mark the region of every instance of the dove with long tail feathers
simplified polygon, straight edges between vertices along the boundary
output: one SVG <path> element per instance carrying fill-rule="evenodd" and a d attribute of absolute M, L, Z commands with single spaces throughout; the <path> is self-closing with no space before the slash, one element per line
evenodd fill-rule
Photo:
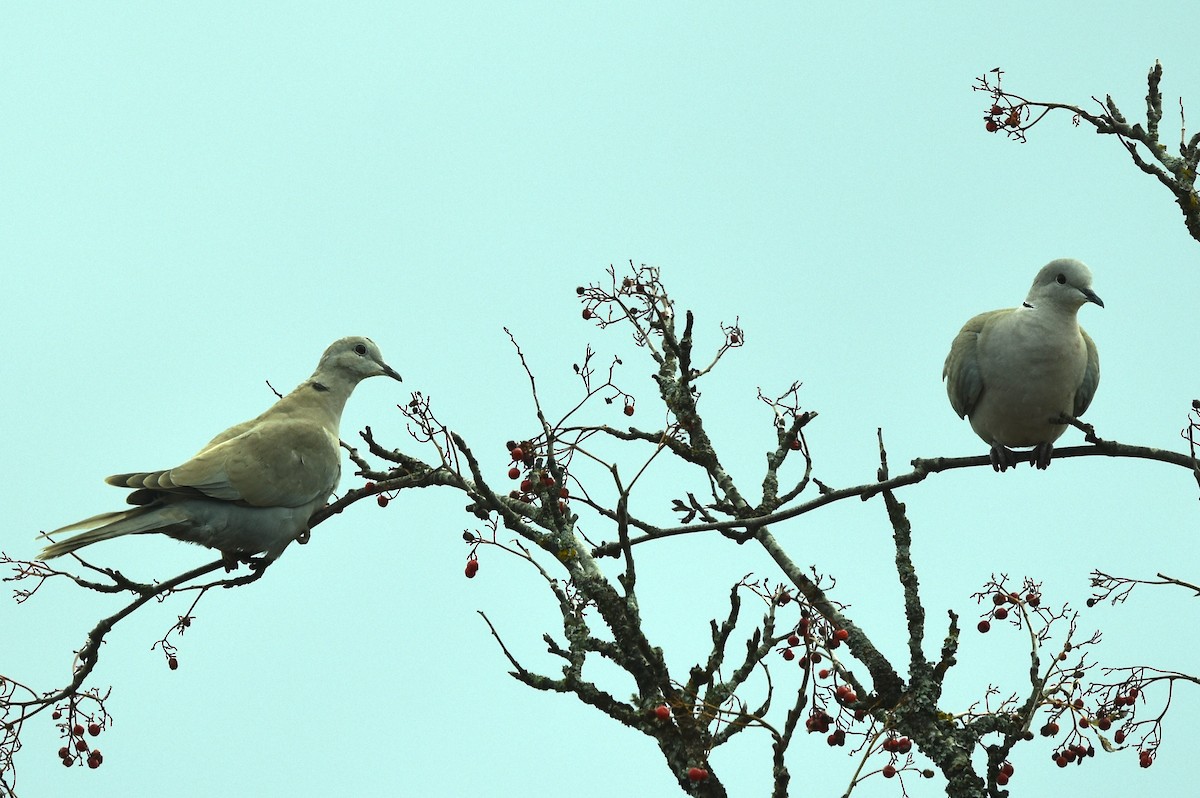
<path fill-rule="evenodd" d="M 327 502 L 339 482 L 341 466 L 339 426 L 346 401 L 361 380 L 375 376 L 401 377 L 383 359 L 379 349 L 368 337 L 348 337 L 337 340 L 325 350 L 313 375 L 259 416 L 221 432 L 187 462 L 167 470 L 118 474 L 105 479 L 111 485 L 133 489 L 126 499 L 133 508 L 97 515 L 47 533 L 43 537 L 81 530 L 79 534 L 46 546 L 39 556 L 43 559 L 58 557 L 94 543 L 125 535 L 155 533 L 219 550 L 226 559 L 236 561 L 261 553 L 264 566 L 275 560 L 292 541 L 308 530 L 309 517 Z"/>

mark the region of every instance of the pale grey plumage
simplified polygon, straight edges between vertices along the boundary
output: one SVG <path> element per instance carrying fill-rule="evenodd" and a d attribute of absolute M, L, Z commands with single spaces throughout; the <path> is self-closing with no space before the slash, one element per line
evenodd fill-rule
<path fill-rule="evenodd" d="M 340 479 L 339 425 L 343 408 L 355 386 L 364 378 L 381 375 L 401 379 L 383 360 L 378 347 L 367 337 L 340 338 L 325 350 L 313 375 L 259 416 L 225 430 L 210 441 L 191 460 L 168 470 L 119 474 L 107 478 L 108 484 L 135 489 L 126 499 L 133 509 L 101 514 L 53 531 L 48 536 L 80 529 L 88 530 L 45 547 L 40 556 L 44 559 L 60 556 L 95 542 L 129 534 L 157 533 L 216 549 L 232 560 L 262 553 L 266 562 L 274 560 L 306 528 L 311 514 L 325 504 Z"/>
<path fill-rule="evenodd" d="M 1098 354 L 1093 340 L 1078 326 L 1077 311 L 1087 302 L 1105 306 L 1091 288 L 1091 271 L 1077 259 L 1058 259 L 1040 269 L 1023 306 L 983 313 L 970 319 L 953 341 L 943 372 L 951 405 L 959 417 L 968 417 L 974 431 L 991 446 L 992 466 L 1001 471 L 1016 462 L 1008 447 L 1036 446 L 1034 465 L 1044 469 L 1050 461 L 1053 442 L 1064 433 L 1067 425 L 1050 422 L 1065 413 L 1078 418 L 1087 409 L 1095 394 L 1100 376 Z"/>

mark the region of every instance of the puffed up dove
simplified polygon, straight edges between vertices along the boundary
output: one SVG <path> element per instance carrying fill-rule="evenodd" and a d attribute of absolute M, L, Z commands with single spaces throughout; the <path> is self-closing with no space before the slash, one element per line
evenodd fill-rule
<path fill-rule="evenodd" d="M 227 560 L 235 561 L 262 553 L 261 564 L 270 564 L 297 537 L 308 530 L 309 517 L 326 503 L 340 479 L 339 425 L 344 405 L 359 381 L 382 374 L 400 381 L 400 376 L 384 362 L 378 346 L 366 337 L 345 337 L 326 348 L 313 375 L 256 418 L 234 426 L 217 435 L 189 461 L 168 470 L 119 474 L 106 478 L 110 485 L 133 489 L 126 499 L 133 508 L 97 515 L 53 531 L 46 536 L 78 530 L 86 531 L 46 546 L 40 555 L 43 560 L 60 556 L 96 542 L 130 534 L 158 533 L 219 550 Z"/>
<path fill-rule="evenodd" d="M 1065 414 L 1078 418 L 1092 402 L 1100 377 L 1098 354 L 1092 338 L 1078 325 L 1077 312 L 1086 302 L 1105 307 L 1092 288 L 1092 274 L 1086 265 L 1076 259 L 1057 259 L 1040 269 L 1024 303 L 1019 307 L 982 313 L 969 320 L 954 340 L 942 371 L 951 405 L 960 418 L 968 417 L 973 430 L 991 447 L 990 457 L 994 470 L 1001 471 L 1017 463 L 1010 447 L 1034 447 L 1033 464 L 1044 470 L 1051 460 L 1053 442 L 1063 434 L 1067 425 L 1053 422 Z"/>

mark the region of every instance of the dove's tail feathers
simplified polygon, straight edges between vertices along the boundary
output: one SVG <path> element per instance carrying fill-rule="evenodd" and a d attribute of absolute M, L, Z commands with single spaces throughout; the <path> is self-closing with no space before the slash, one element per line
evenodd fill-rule
<path fill-rule="evenodd" d="M 50 536 L 82 529 L 88 529 L 97 527 L 107 523 L 121 519 L 127 515 L 129 511 L 117 511 L 99 514 L 48 532 L 41 533 L 36 537 L 41 538 L 49 538 Z"/>
<path fill-rule="evenodd" d="M 87 530 L 64 540 L 52 543 L 44 548 L 38 557 L 43 560 L 55 558 L 75 551 L 93 543 L 125 535 L 158 532 L 168 533 L 177 530 L 188 522 L 187 516 L 171 505 L 149 505 L 123 511 L 100 514 L 40 536 L 45 537 L 59 533 L 81 529 Z"/>

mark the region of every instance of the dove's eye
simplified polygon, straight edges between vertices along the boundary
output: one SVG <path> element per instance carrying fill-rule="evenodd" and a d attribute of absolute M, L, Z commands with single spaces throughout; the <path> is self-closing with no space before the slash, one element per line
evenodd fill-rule
<path fill-rule="evenodd" d="M 360 343 L 354 347 L 354 352 L 361 356 L 366 355 L 367 349 L 364 345 Z"/>
<path fill-rule="evenodd" d="M 1067 281 L 1065 275 L 1061 273 L 1057 275 L 1056 280 L 1058 284 L 1065 284 Z"/>

